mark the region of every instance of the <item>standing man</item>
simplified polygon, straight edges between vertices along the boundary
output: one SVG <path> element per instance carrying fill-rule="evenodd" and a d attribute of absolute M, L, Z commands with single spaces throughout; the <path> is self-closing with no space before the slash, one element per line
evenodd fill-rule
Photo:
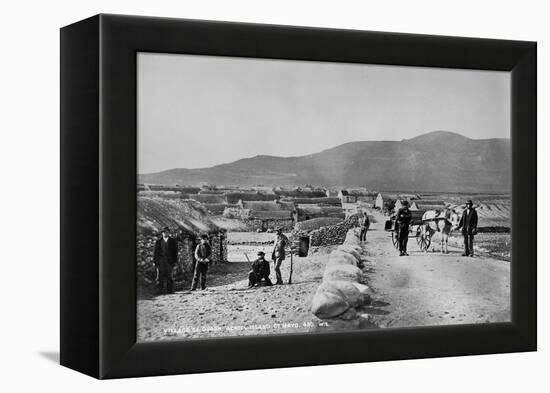
<path fill-rule="evenodd" d="M 258 257 L 253 263 L 251 272 L 249 274 L 249 282 L 248 286 L 251 287 L 264 285 L 267 286 L 271 286 L 273 285 L 269 277 L 270 273 L 270 269 L 269 262 L 265 258 L 265 252 L 261 251 L 257 253 Z"/>
<path fill-rule="evenodd" d="M 196 247 L 194 255 L 196 260 L 191 290 L 192 291 L 196 290 L 200 279 L 200 286 L 202 290 L 206 289 L 206 277 L 211 256 L 212 251 L 210 246 L 209 241 L 208 235 L 204 234 L 201 237 L 201 242 Z"/>
<path fill-rule="evenodd" d="M 173 269 L 177 262 L 177 243 L 175 239 L 170 236 L 170 231 L 168 227 L 164 227 L 161 233 L 161 237 L 155 242 L 154 256 L 153 260 L 156 268 L 158 270 L 159 284 L 159 292 L 162 294 L 173 293 Z"/>
<path fill-rule="evenodd" d="M 462 256 L 467 256 L 474 257 L 474 250 L 473 245 L 474 237 L 477 233 L 478 218 L 477 211 L 473 208 L 473 204 L 471 200 L 467 200 L 466 209 L 463 211 L 460 222 L 457 229 L 462 229 L 462 233 L 464 237 L 464 248 L 465 250 Z"/>
<path fill-rule="evenodd" d="M 412 218 L 412 214 L 409 209 L 409 205 L 408 201 L 403 201 L 402 206 L 398 211 L 396 215 L 396 219 L 395 230 L 397 231 L 398 241 L 400 256 L 408 256 L 407 249 L 410 222 Z"/>
<path fill-rule="evenodd" d="M 289 245 L 289 241 L 287 237 L 283 233 L 282 228 L 276 229 L 277 237 L 275 241 L 274 248 L 272 254 L 272 259 L 274 262 L 275 268 L 274 268 L 276 275 L 276 285 L 282 285 L 283 283 L 282 277 L 280 269 L 282 262 L 285 258 L 285 248 Z"/>
<path fill-rule="evenodd" d="M 366 241 L 366 238 L 367 232 L 370 226 L 370 221 L 368 217 L 367 212 L 363 212 L 364 215 L 361 221 L 361 226 L 360 241 Z"/>

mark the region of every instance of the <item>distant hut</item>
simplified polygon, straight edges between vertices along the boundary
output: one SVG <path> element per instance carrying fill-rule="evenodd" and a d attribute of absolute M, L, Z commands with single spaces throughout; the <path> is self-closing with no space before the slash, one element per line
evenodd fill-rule
<path fill-rule="evenodd" d="M 296 208 L 296 220 L 299 222 L 309 220 L 316 218 L 329 217 L 334 218 L 338 218 L 343 220 L 345 218 L 345 214 L 344 210 L 340 207 L 328 206 L 322 206 L 307 204 L 299 204 Z"/>
<path fill-rule="evenodd" d="M 379 209 L 382 211 L 387 212 L 391 212 L 394 208 L 396 201 L 399 197 L 398 195 L 394 194 L 388 194 L 378 193 L 378 194 L 375 200 L 374 207 Z"/>
<path fill-rule="evenodd" d="M 419 210 L 425 211 L 430 210 L 442 210 L 446 208 L 446 204 L 442 201 L 430 201 L 430 203 L 426 203 L 427 202 L 423 200 L 419 200 L 415 202 L 418 209 Z M 437 202 L 435 203 L 431 203 L 432 202 Z"/>
<path fill-rule="evenodd" d="M 341 199 L 336 197 L 326 197 L 304 198 L 286 197 L 281 200 L 286 201 L 296 204 L 296 205 L 301 204 L 310 204 L 322 206 L 330 206 L 341 207 L 342 203 Z"/>
<path fill-rule="evenodd" d="M 303 188 L 287 189 L 279 188 L 275 188 L 274 193 L 280 197 L 303 198 L 319 198 L 326 197 L 326 190 L 324 189 Z"/>
<path fill-rule="evenodd" d="M 275 194 L 270 194 L 258 192 L 242 192 L 229 192 L 224 194 L 226 199 L 227 203 L 234 204 L 238 203 L 240 201 L 273 201 L 278 199 L 278 196 Z"/>
<path fill-rule="evenodd" d="M 190 187 L 175 185 L 148 185 L 149 189 L 153 191 L 171 191 L 178 192 L 184 194 L 195 194 L 199 192 L 201 188 L 195 187 Z"/>
<path fill-rule="evenodd" d="M 210 214 L 217 216 L 222 216 L 226 208 L 237 208 L 240 206 L 236 204 L 218 203 L 203 203 L 203 205 Z"/>
<path fill-rule="evenodd" d="M 343 189 L 339 191 L 338 196 L 342 201 L 342 203 L 356 203 L 360 202 L 369 203 L 373 206 L 377 196 L 377 192 L 370 191 L 364 188 L 351 188 L 349 189 Z"/>
<path fill-rule="evenodd" d="M 245 222 L 249 229 L 253 231 L 260 231 L 264 232 L 269 230 L 273 230 L 277 228 L 283 228 L 283 230 L 291 230 L 295 221 L 295 207 L 293 203 L 281 201 L 241 201 L 233 208 L 229 208 L 225 209 L 223 215 L 228 218 L 236 218 Z"/>
<path fill-rule="evenodd" d="M 191 194 L 193 195 L 188 195 L 188 198 L 204 204 L 222 204 L 227 203 L 227 201 L 224 195 L 208 194 Z"/>
<path fill-rule="evenodd" d="M 217 263 L 227 261 L 227 241 L 226 232 L 212 221 L 211 217 L 203 206 L 192 200 L 177 200 L 146 197 L 138 196 L 137 205 L 137 245 L 138 273 L 147 283 L 147 276 L 151 281 L 151 274 L 154 274 L 153 256 L 155 243 L 158 238 L 163 227 L 169 227 L 178 242 L 178 264 L 176 279 L 181 281 L 189 278 L 195 264 L 194 251 L 201 234 L 208 234 L 212 248 L 212 262 Z"/>

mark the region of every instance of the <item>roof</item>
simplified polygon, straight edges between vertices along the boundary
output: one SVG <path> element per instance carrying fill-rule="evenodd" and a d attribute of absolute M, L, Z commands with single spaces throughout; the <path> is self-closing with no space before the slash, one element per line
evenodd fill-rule
<path fill-rule="evenodd" d="M 415 201 L 418 203 L 429 205 L 438 205 L 445 206 L 446 204 L 443 200 L 427 199 L 420 199 Z"/>
<path fill-rule="evenodd" d="M 295 198 L 287 197 L 283 200 L 299 204 L 309 204 L 324 205 L 328 205 L 341 206 L 342 202 L 340 198 L 334 197 L 327 197 L 305 198 Z"/>
<path fill-rule="evenodd" d="M 221 203 L 226 203 L 225 197 L 221 195 L 201 194 L 191 194 L 193 195 L 188 195 L 188 198 L 202 203 L 216 204 Z"/>
<path fill-rule="evenodd" d="M 275 189 L 274 191 L 277 195 L 286 197 L 307 198 L 326 197 L 326 190 L 296 189 L 291 190 L 285 189 Z"/>
<path fill-rule="evenodd" d="M 245 201 L 272 201 L 277 199 L 277 195 L 273 194 L 267 194 L 256 192 L 232 192 L 224 194 L 228 203 L 236 203 L 240 201 L 240 200 Z"/>
<path fill-rule="evenodd" d="M 195 201 L 189 200 L 162 199 L 143 196 L 138 196 L 137 201 L 137 231 L 143 233 L 152 233 L 159 232 L 162 228 L 167 226 L 172 230 L 180 229 L 187 233 L 198 235 L 202 233 L 214 233 L 222 231 L 212 220 L 205 208 Z"/>
<path fill-rule="evenodd" d="M 294 212 L 287 210 L 281 210 L 279 211 L 250 211 L 248 217 L 248 218 L 253 219 L 292 219 L 292 213 Z"/>
<path fill-rule="evenodd" d="M 268 201 L 242 201 L 242 207 L 245 209 L 249 209 L 253 211 L 282 211 L 280 210 L 293 211 L 294 209 L 294 204 L 290 202 Z"/>
<path fill-rule="evenodd" d="M 212 214 L 219 215 L 223 214 L 225 208 L 230 207 L 238 207 L 238 205 L 229 204 L 223 203 L 204 203 L 203 205 L 207 210 L 209 212 Z"/>
<path fill-rule="evenodd" d="M 435 204 L 437 205 L 431 204 L 426 204 L 422 202 L 424 201 L 419 200 L 417 201 L 415 201 L 417 206 L 418 210 L 424 210 L 422 211 L 431 210 L 440 210 L 444 208 L 445 208 L 445 204 L 441 205 Z"/>
<path fill-rule="evenodd" d="M 327 206 L 321 206 L 305 204 L 301 204 L 297 206 L 298 218 L 310 217 L 309 219 L 320 217 L 335 217 L 344 218 L 345 216 L 343 209 L 339 207 Z"/>
<path fill-rule="evenodd" d="M 335 225 L 343 222 L 343 219 L 335 217 L 321 217 L 299 222 L 295 224 L 295 230 L 300 231 L 310 232 L 311 231 L 321 229 L 319 228 Z"/>
<path fill-rule="evenodd" d="M 345 190 L 347 193 L 347 195 L 361 197 L 371 197 L 375 198 L 377 195 L 377 193 L 373 191 L 369 191 L 365 189 L 349 189 Z"/>
<path fill-rule="evenodd" d="M 201 189 L 197 187 L 188 187 L 176 185 L 155 185 L 149 184 L 148 187 L 152 190 L 153 190 L 176 191 L 188 194 L 194 194 L 198 193 Z"/>
<path fill-rule="evenodd" d="M 206 190 L 201 190 L 197 193 L 200 195 L 220 195 L 224 194 L 225 191 L 223 190 L 218 190 L 208 189 L 204 189 Z"/>

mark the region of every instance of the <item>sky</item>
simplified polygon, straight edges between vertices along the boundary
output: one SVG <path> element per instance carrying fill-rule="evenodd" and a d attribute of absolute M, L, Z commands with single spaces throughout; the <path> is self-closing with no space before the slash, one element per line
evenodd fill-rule
<path fill-rule="evenodd" d="M 373 140 L 400 140 L 437 130 L 453 131 L 474 139 L 510 138 L 510 72 L 301 61 L 170 54 L 139 53 L 137 66 L 138 90 L 138 173 L 150 173 L 175 168 L 203 168 L 258 155 L 297 156 L 315 153 L 347 142 Z"/>

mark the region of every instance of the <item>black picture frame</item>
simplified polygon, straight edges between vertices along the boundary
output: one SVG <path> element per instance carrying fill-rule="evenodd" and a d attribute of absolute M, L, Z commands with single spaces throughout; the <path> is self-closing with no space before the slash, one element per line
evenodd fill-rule
<path fill-rule="evenodd" d="M 537 104 L 536 43 L 530 42 L 234 23 L 113 15 L 104 14 L 61 28 L 61 364 L 97 378 L 109 378 L 298 366 L 528 351 L 537 349 L 536 245 L 536 108 Z M 136 343 L 136 65 L 136 53 L 141 51 L 243 57 L 493 70 L 511 71 L 512 155 L 513 174 L 512 194 L 511 323 L 367 330 L 351 332 L 303 334 Z"/>

